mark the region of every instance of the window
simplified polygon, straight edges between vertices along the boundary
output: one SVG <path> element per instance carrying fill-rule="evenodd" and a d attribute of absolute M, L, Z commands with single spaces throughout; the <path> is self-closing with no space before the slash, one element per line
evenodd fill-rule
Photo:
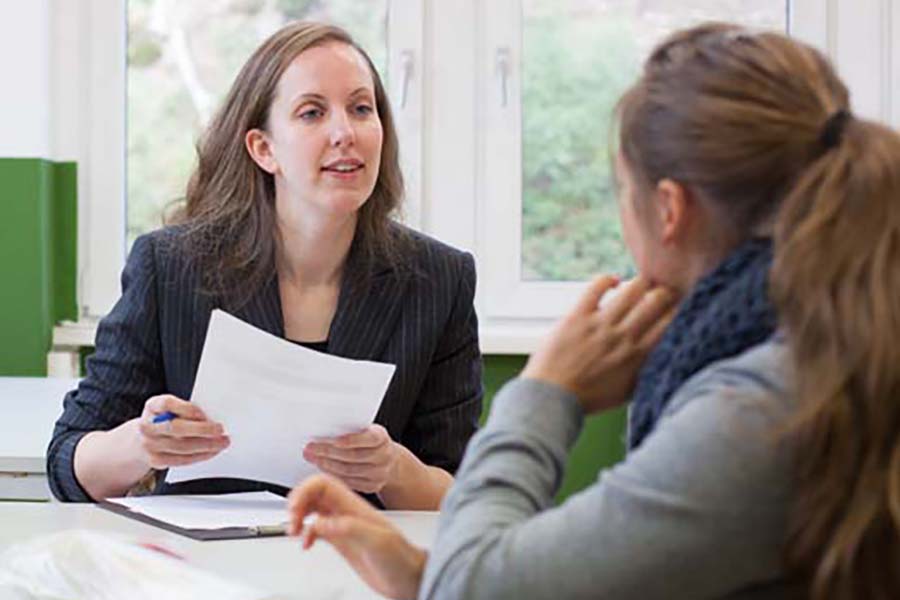
<path fill-rule="evenodd" d="M 487 95 L 483 102 L 486 113 L 484 188 L 486 229 L 498 239 L 479 266 L 486 277 L 485 317 L 525 330 L 545 325 L 572 304 L 584 280 L 597 273 L 627 273 L 633 269 L 619 232 L 618 213 L 612 185 L 610 147 L 613 106 L 624 90 L 637 78 L 640 65 L 650 49 L 671 31 L 708 20 L 737 20 L 751 27 L 788 30 L 788 0 L 686 0 L 677 4 L 651 0 L 503 0 L 491 4 L 484 17 L 486 30 L 485 61 L 494 64 L 485 74 Z"/>
<path fill-rule="evenodd" d="M 521 205 L 522 219 L 521 278 L 526 281 L 580 281 L 600 271 L 624 272 L 630 269 L 630 261 L 621 241 L 606 142 L 610 137 L 611 116 L 616 100 L 637 77 L 641 63 L 655 44 L 673 31 L 702 21 L 725 20 L 738 15 L 741 22 L 754 27 L 787 31 L 787 0 L 686 0 L 681 2 L 602 0 L 524 0 L 522 10 L 522 54 Z"/>
<path fill-rule="evenodd" d="M 676 3 L 658 0 L 215 0 L 200 3 L 169 0 L 85 0 L 81 3 L 58 3 L 56 29 L 71 37 L 57 51 L 57 86 L 75 106 L 52 127 L 69 132 L 79 151 L 79 302 L 86 316 L 102 316 L 118 296 L 118 278 L 130 238 L 158 224 L 161 208 L 180 197 L 194 158 L 192 141 L 249 51 L 288 17 L 329 18 L 347 26 L 372 54 L 386 78 L 400 137 L 401 159 L 407 184 L 406 221 L 446 242 L 475 252 L 478 265 L 478 304 L 484 352 L 529 352 L 550 323 L 572 303 L 588 275 L 598 271 L 626 271 L 631 267 L 622 247 L 609 179 L 608 142 L 611 107 L 651 46 L 672 29 L 707 19 L 735 20 L 750 25 L 784 30 L 829 52 L 851 89 L 857 114 L 900 124 L 900 17 L 894 0 L 873 0 L 861 8 L 852 3 L 817 0 L 686 0 Z"/>

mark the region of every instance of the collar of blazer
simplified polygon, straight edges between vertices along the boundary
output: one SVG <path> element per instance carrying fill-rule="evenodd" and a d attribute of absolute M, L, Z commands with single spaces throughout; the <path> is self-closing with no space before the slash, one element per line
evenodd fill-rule
<path fill-rule="evenodd" d="M 378 356 L 391 335 L 401 311 L 403 295 L 408 283 L 408 278 L 398 274 L 391 266 L 378 262 L 369 270 L 351 253 L 345 270 L 336 311 L 329 332 L 329 353 L 351 359 L 373 359 Z M 235 312 L 235 316 L 276 336 L 284 337 L 284 324 L 277 276 L 273 275 L 268 283 L 244 306 Z"/>

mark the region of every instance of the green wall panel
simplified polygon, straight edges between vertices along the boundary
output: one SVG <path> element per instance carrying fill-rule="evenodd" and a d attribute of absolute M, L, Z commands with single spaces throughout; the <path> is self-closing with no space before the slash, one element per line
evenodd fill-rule
<path fill-rule="evenodd" d="M 38 376 L 46 374 L 46 354 L 50 346 L 53 325 L 60 317 L 71 318 L 75 313 L 75 287 L 76 181 L 75 164 L 27 158 L 0 158 L 0 261 L 0 333 L 4 342 L 0 348 L 0 375 L 27 375 Z"/>
<path fill-rule="evenodd" d="M 54 322 L 77 319 L 77 294 L 76 290 L 77 268 L 77 170 L 75 162 L 51 163 L 53 188 L 53 200 L 52 204 L 53 214 L 53 235 L 51 240 L 52 254 L 52 294 Z"/>
<path fill-rule="evenodd" d="M 557 498 L 560 501 L 586 487 L 595 481 L 600 470 L 616 464 L 624 457 L 624 439 L 626 412 L 624 408 L 588 418 L 585 426 L 570 455 L 564 480 Z M 484 363 L 485 405 L 482 417 L 482 423 L 489 412 L 492 399 L 506 381 L 515 377 L 523 369 L 527 356 L 485 356 Z"/>

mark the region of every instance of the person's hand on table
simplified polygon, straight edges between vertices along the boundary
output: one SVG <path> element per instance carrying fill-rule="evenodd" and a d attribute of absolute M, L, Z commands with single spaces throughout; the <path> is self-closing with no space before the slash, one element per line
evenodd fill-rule
<path fill-rule="evenodd" d="M 559 322 L 541 346 L 529 359 L 521 376 L 557 385 L 576 395 L 585 412 L 589 414 L 616 406 L 626 401 L 635 383 L 638 372 L 646 357 L 659 340 L 675 313 L 677 297 L 670 290 L 651 285 L 647 279 L 640 276 L 627 282 L 600 306 L 600 299 L 618 285 L 616 277 L 602 276 L 591 282 L 574 309 Z"/>
<path fill-rule="evenodd" d="M 320 538 L 332 545 L 368 585 L 379 593 L 391 598 L 415 598 L 420 585 L 427 557 L 426 551 L 411 544 L 395 526 L 342 482 L 328 475 L 314 475 L 293 489 L 288 498 L 289 523 L 288 534 L 294 536 L 302 536 L 302 548 L 307 550 Z M 304 526 L 304 519 L 311 515 L 312 519 Z"/>
<path fill-rule="evenodd" d="M 203 411 L 195 405 L 169 394 L 152 396 L 145 403 L 138 427 L 141 451 L 150 467 L 156 469 L 187 465 L 212 458 L 228 447 L 230 441 L 221 424 L 209 420 Z M 175 418 L 154 424 L 153 419 L 168 412 L 174 414 Z"/>
<path fill-rule="evenodd" d="M 320 468 L 324 473 L 329 474 L 343 481 L 354 490 L 365 493 L 379 493 L 394 475 L 399 453 L 385 428 L 380 425 L 374 424 L 362 431 L 333 438 L 321 439 L 308 443 L 303 450 L 304 459 Z"/>

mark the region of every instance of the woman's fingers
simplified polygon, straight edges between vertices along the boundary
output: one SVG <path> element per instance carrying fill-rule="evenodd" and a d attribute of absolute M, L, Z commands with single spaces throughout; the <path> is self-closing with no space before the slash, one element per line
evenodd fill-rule
<path fill-rule="evenodd" d="M 229 442 L 228 438 L 190 438 L 156 437 L 148 436 L 144 438 L 144 448 L 149 452 L 159 454 L 187 455 L 214 452 L 219 452 L 228 446 Z"/>
<path fill-rule="evenodd" d="M 140 423 L 140 430 L 142 435 L 149 438 L 208 438 L 220 443 L 227 441 L 227 436 L 222 425 L 209 420 L 202 409 L 188 402 L 171 395 L 158 395 L 150 398 L 145 404 L 143 417 Z M 167 412 L 175 414 L 177 418 L 158 423 L 152 422 L 155 416 Z"/>
<path fill-rule="evenodd" d="M 180 454 L 162 453 L 150 455 L 150 467 L 156 469 L 161 469 L 180 466 L 184 466 L 211 459 L 220 452 L 218 451 L 193 454 Z"/>
<path fill-rule="evenodd" d="M 325 473 L 338 478 L 354 490 L 367 493 L 373 493 L 379 491 L 383 486 L 389 474 L 389 463 L 383 461 L 376 464 L 349 462 L 321 457 L 310 460 Z"/>
<path fill-rule="evenodd" d="M 377 448 L 389 443 L 391 439 L 385 428 L 379 424 L 374 424 L 361 431 L 331 438 L 320 439 L 309 443 L 308 446 L 314 448 L 318 446 L 343 450 L 363 450 Z"/>
<path fill-rule="evenodd" d="M 140 444 L 151 467 L 156 469 L 191 464 L 212 458 L 228 447 L 230 441 L 221 424 L 210 421 L 200 408 L 169 393 L 152 397 L 145 402 L 142 418 L 139 421 Z M 167 412 L 173 413 L 177 417 L 160 423 L 153 423 L 154 416 Z"/>
<path fill-rule="evenodd" d="M 179 419 L 175 419 L 171 421 L 167 421 L 170 425 L 162 430 L 160 434 L 175 437 L 198 437 L 217 438 L 226 436 L 224 428 L 220 423 L 206 420 L 200 421 Z M 151 424 L 157 427 L 162 424 Z"/>
<path fill-rule="evenodd" d="M 169 394 L 165 394 L 152 397 L 145 402 L 144 412 L 154 415 L 162 414 L 166 412 L 170 412 L 182 419 L 195 420 L 199 421 L 208 420 L 205 414 L 198 406 Z"/>
<path fill-rule="evenodd" d="M 367 479 L 367 474 L 376 469 L 378 466 L 369 464 L 346 462 L 328 458 L 320 457 L 315 460 L 315 464 L 324 470 L 342 479 L 350 478 Z"/>
<path fill-rule="evenodd" d="M 303 454 L 304 458 L 311 462 L 315 462 L 322 458 L 328 458 L 345 462 L 359 464 L 376 464 L 379 453 L 374 452 L 370 449 L 352 448 L 347 449 L 334 447 L 329 444 L 320 442 L 311 442 L 304 447 Z"/>
<path fill-rule="evenodd" d="M 316 465 L 324 472 L 339 478 L 356 490 L 371 493 L 378 492 L 387 485 L 400 455 L 386 430 L 381 425 L 372 425 L 364 431 L 344 436 L 311 442 L 303 449 L 304 460 Z"/>
<path fill-rule="evenodd" d="M 227 437 L 221 424 L 210 421 L 189 421 L 177 419 L 160 423 L 154 423 L 150 420 L 143 419 L 139 426 L 142 434 L 149 437 L 188 438 L 202 438 L 217 439 Z"/>

